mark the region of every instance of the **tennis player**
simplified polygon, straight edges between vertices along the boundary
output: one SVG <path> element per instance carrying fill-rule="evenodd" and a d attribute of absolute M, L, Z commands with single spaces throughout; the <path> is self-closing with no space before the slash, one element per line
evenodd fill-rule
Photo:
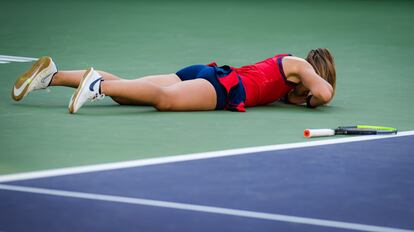
<path fill-rule="evenodd" d="M 225 65 L 220 67 L 215 63 L 204 65 L 191 65 L 171 74 L 148 76 L 132 80 L 127 80 L 103 71 L 97 71 L 92 68 L 80 71 L 58 71 L 51 57 L 42 57 L 25 73 L 16 79 L 12 92 L 12 98 L 17 101 L 22 100 L 30 91 L 47 88 L 51 86 L 64 86 L 76 88 L 72 96 L 68 107 L 70 113 L 75 113 L 89 100 L 93 101 L 108 96 L 121 105 L 151 105 L 161 111 L 227 110 L 244 112 L 246 107 L 251 107 L 268 104 L 281 99 L 290 104 L 305 105 L 310 108 L 326 104 L 333 98 L 335 90 L 336 74 L 334 60 L 330 52 L 323 47 L 310 51 L 305 59 L 286 54 L 279 54 L 254 64 L 238 68 Z"/>

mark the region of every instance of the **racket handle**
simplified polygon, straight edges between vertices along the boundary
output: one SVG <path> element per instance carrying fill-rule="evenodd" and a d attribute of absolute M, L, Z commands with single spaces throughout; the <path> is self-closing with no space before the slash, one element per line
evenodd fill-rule
<path fill-rule="evenodd" d="M 335 130 L 331 129 L 305 129 L 304 132 L 304 137 L 308 138 L 315 137 L 332 136 L 336 135 L 335 134 Z"/>

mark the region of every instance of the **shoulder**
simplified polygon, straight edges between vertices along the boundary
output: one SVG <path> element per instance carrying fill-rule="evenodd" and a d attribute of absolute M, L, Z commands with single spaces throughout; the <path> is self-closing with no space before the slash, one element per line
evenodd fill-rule
<path fill-rule="evenodd" d="M 299 73 L 302 69 L 309 69 L 307 68 L 313 69 L 313 68 L 309 62 L 302 58 L 293 56 L 285 56 L 283 60 L 283 65 L 285 69 L 287 72 L 288 71 Z M 286 69 L 290 69 L 288 70 L 286 70 Z"/>
<path fill-rule="evenodd" d="M 288 80 L 292 81 L 296 83 L 300 83 L 301 81 L 301 76 L 305 74 L 303 73 L 314 72 L 314 70 L 310 63 L 309 63 L 304 59 L 299 57 L 291 56 L 287 56 L 283 58 L 283 66 L 284 72 Z"/>

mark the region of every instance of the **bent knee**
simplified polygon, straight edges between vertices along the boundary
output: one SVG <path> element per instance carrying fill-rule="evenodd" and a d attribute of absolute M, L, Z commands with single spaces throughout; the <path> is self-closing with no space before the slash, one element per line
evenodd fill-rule
<path fill-rule="evenodd" d="M 172 102 L 170 100 L 166 99 L 167 100 L 162 100 L 160 101 L 156 104 L 154 106 L 157 110 L 162 111 L 170 111 L 174 110 L 174 108 Z"/>
<path fill-rule="evenodd" d="M 174 110 L 174 96 L 166 91 L 161 91 L 161 94 L 160 92 L 159 97 L 154 105 L 155 108 L 160 111 L 170 111 Z"/>

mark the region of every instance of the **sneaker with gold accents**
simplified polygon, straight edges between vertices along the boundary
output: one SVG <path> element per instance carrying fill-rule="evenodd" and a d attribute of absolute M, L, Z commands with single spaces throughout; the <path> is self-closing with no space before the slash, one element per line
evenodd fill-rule
<path fill-rule="evenodd" d="M 51 57 L 44 56 L 46 57 L 42 57 L 35 62 L 31 68 L 19 77 L 17 78 L 13 87 L 11 96 L 15 101 L 19 101 L 25 97 L 29 93 L 34 90 L 43 89 L 48 87 L 52 79 L 53 75 L 57 72 L 57 68 Z"/>
<path fill-rule="evenodd" d="M 70 113 L 76 113 L 88 100 L 91 101 L 102 99 L 105 95 L 100 93 L 100 87 L 102 80 L 103 82 L 102 76 L 91 67 L 85 72 L 83 77 L 78 87 L 73 94 L 70 100 L 69 104 L 68 109 Z"/>

